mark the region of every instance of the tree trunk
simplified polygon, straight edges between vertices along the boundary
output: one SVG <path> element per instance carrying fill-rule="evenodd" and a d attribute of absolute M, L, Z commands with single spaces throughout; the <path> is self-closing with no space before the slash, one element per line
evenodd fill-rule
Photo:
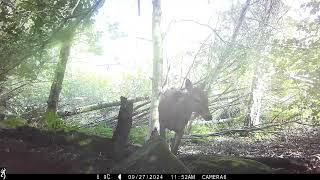
<path fill-rule="evenodd" d="M 259 25 L 260 33 L 258 39 L 257 53 L 259 55 L 254 63 L 255 64 L 251 87 L 251 92 L 249 100 L 247 109 L 247 113 L 244 124 L 245 127 L 251 127 L 260 124 L 261 107 L 262 103 L 262 99 L 264 92 L 265 81 L 264 76 L 264 71 L 267 67 L 265 60 L 265 55 L 261 53 L 270 51 L 268 46 L 264 44 L 270 41 L 271 37 L 270 37 L 272 29 L 268 30 L 267 26 L 270 21 L 273 9 L 276 9 L 277 2 L 273 1 L 266 1 L 264 5 L 264 13 L 262 13 L 262 19 Z"/>
<path fill-rule="evenodd" d="M 5 75 L 1 75 L 0 78 L 0 120 L 1 120 L 5 119 L 5 115 L 6 113 L 8 96 L 6 94 L 6 89 L 7 91 L 6 84 L 6 79 Z M 0 67 L 1 69 L 1 65 Z"/>
<path fill-rule="evenodd" d="M 152 86 L 151 107 L 151 118 L 149 122 L 149 131 L 147 137 L 147 139 L 149 139 L 151 134 L 156 127 L 159 131 L 159 114 L 158 109 L 160 90 L 161 85 L 162 81 L 163 62 L 162 45 L 162 41 L 160 24 L 161 20 L 161 0 L 153 0 L 153 6 L 152 23 L 152 27 L 153 49 L 153 71 Z"/>
<path fill-rule="evenodd" d="M 263 75 L 261 65 L 263 60 L 260 58 L 256 61 L 255 65 L 255 69 L 251 86 L 251 91 L 249 99 L 247 115 L 245 119 L 245 127 L 251 127 L 260 124 L 261 107 L 261 103 L 263 94 Z"/>
<path fill-rule="evenodd" d="M 117 156 L 116 159 L 120 159 L 123 157 L 126 144 L 127 144 L 128 140 L 129 133 L 132 126 L 133 106 L 133 102 L 128 101 L 127 98 L 123 97 L 121 97 L 121 104 L 119 113 L 118 117 L 118 121 L 117 126 L 113 134 L 112 140 L 114 144 L 114 152 L 115 152 Z"/>
<path fill-rule="evenodd" d="M 51 89 L 49 97 L 47 103 L 48 107 L 47 108 L 47 112 L 51 112 L 55 114 L 56 114 L 60 93 L 62 89 L 62 85 L 66 68 L 66 67 L 69 57 L 71 46 L 71 41 L 72 40 L 63 42 L 62 46 L 60 50 L 60 59 L 57 65 L 53 81 L 51 87 Z"/>
<path fill-rule="evenodd" d="M 246 2 L 242 8 L 240 14 L 240 16 L 235 27 L 234 28 L 233 32 L 230 38 L 230 40 L 226 45 L 225 49 L 222 53 L 220 57 L 217 59 L 219 60 L 217 65 L 209 72 L 209 75 L 206 81 L 209 85 L 209 89 L 211 88 L 211 84 L 217 79 L 215 79 L 224 65 L 228 63 L 230 55 L 231 55 L 235 46 L 235 43 L 239 34 L 239 32 L 243 24 L 247 13 L 250 7 L 251 0 L 246 0 Z"/>

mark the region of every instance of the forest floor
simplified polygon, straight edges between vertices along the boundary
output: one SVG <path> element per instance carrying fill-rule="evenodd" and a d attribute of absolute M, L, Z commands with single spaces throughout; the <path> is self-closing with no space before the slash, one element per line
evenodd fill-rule
<path fill-rule="evenodd" d="M 183 141 L 180 149 L 179 149 L 181 157 L 192 156 L 201 154 L 206 155 L 214 154 L 219 155 L 237 156 L 255 159 L 268 165 L 274 168 L 278 168 L 284 170 L 281 172 L 292 173 L 320 173 L 320 127 L 315 128 L 300 128 L 293 131 L 291 130 L 281 131 L 264 138 L 261 140 L 252 140 L 252 138 L 242 137 L 217 137 L 205 140 L 187 139 Z"/>
<path fill-rule="evenodd" d="M 16 129 L 6 129 L 0 128 L 0 167 L 6 167 L 8 174 L 13 173 L 106 173 L 117 163 L 114 159 L 115 155 L 112 151 L 112 143 L 110 139 L 87 135 L 76 132 L 55 132 L 41 131 L 37 129 L 28 127 L 19 127 Z M 284 172 L 293 173 L 320 173 L 320 133 L 319 128 L 302 133 L 286 134 L 285 139 L 283 135 L 268 140 L 258 141 L 253 141 L 247 138 L 216 138 L 209 140 L 196 141 L 184 139 L 179 156 L 185 163 L 189 157 L 203 154 L 210 155 L 232 155 L 253 158 L 273 157 L 274 158 L 287 158 L 294 161 L 294 163 L 284 164 L 268 163 L 267 159 L 260 159 L 268 165 L 286 169 Z M 127 154 L 124 159 L 140 147 L 129 145 Z"/>

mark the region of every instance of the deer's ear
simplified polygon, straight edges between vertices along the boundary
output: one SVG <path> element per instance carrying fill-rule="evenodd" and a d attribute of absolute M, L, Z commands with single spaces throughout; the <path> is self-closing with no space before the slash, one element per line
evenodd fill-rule
<path fill-rule="evenodd" d="M 185 86 L 185 88 L 189 91 L 191 91 L 193 89 L 193 85 L 191 81 L 188 79 L 186 79 Z"/>

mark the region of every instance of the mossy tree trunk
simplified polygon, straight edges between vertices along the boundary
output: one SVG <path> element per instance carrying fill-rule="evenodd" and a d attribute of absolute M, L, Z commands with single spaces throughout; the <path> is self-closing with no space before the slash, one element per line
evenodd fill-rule
<path fill-rule="evenodd" d="M 52 113 L 56 114 L 61 90 L 62 90 L 62 86 L 66 69 L 67 63 L 69 58 L 71 46 L 71 38 L 70 40 L 63 42 L 63 43 L 60 50 L 59 62 L 57 64 L 53 81 L 51 87 L 50 94 L 47 103 L 48 107 L 47 108 L 47 113 Z"/>
<path fill-rule="evenodd" d="M 147 139 L 149 139 L 151 134 L 156 127 L 159 131 L 159 114 L 158 109 L 160 90 L 162 81 L 163 61 L 162 43 L 161 28 L 160 24 L 161 22 L 161 0 L 153 0 L 153 4 L 152 25 L 152 29 L 153 51 L 153 71 L 152 86 L 151 107 L 151 118 L 149 122 L 149 130 L 148 134 Z"/>

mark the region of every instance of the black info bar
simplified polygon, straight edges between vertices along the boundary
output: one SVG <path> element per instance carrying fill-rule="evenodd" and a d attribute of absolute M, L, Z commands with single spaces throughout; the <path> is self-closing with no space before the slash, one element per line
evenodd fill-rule
<path fill-rule="evenodd" d="M 53 179 L 57 180 L 64 179 L 74 179 L 78 180 L 82 179 L 101 180 L 163 180 L 167 179 L 172 180 L 193 180 L 197 179 L 210 180 L 219 180 L 242 179 L 246 180 L 251 179 L 257 180 L 266 179 L 272 180 L 279 179 L 283 180 L 290 177 L 290 180 L 297 178 L 300 179 L 304 178 L 311 179 L 320 179 L 320 174 L 109 174 L 105 174 L 6 174 L 5 179 L 1 176 L 0 180 L 22 179 L 29 179 L 34 180 L 39 179 L 43 180 L 44 179 Z"/>

